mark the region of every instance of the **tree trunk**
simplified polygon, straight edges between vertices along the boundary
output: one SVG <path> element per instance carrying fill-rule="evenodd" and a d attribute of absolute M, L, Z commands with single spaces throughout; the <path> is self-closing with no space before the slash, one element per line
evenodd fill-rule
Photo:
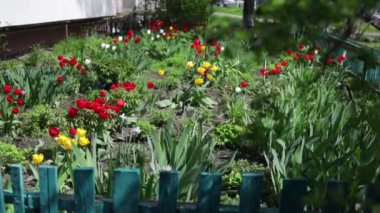
<path fill-rule="evenodd" d="M 253 28 L 253 22 L 255 2 L 257 0 L 244 0 L 243 13 L 243 26 L 248 29 L 251 28 Z"/>

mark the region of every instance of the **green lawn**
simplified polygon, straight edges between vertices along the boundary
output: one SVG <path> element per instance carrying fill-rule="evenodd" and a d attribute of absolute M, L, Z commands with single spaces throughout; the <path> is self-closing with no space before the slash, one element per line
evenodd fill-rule
<path fill-rule="evenodd" d="M 243 14 L 243 10 L 242 8 L 234 7 L 214 7 L 214 10 L 215 12 L 224 13 L 235 15 L 241 15 Z"/>

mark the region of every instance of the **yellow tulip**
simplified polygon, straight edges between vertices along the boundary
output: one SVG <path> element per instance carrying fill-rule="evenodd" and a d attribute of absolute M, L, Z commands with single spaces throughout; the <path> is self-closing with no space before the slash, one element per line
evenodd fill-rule
<path fill-rule="evenodd" d="M 214 65 L 211 67 L 212 72 L 213 71 L 214 72 L 218 71 L 218 66 Z"/>
<path fill-rule="evenodd" d="M 69 141 L 67 141 L 67 142 L 63 144 L 64 148 L 69 151 L 72 150 L 72 144 L 71 140 Z"/>
<path fill-rule="evenodd" d="M 89 144 L 90 144 L 90 142 L 88 138 L 84 137 L 80 137 L 79 141 L 79 145 L 81 146 L 85 146 Z"/>
<path fill-rule="evenodd" d="M 197 73 L 201 75 L 204 75 L 205 72 L 205 68 L 201 67 L 197 68 Z"/>
<path fill-rule="evenodd" d="M 189 60 L 186 64 L 186 69 L 192 69 L 194 66 L 194 62 L 190 61 Z"/>
<path fill-rule="evenodd" d="M 80 128 L 79 129 L 78 127 L 77 132 L 78 137 L 85 137 L 87 132 L 87 130 Z"/>
<path fill-rule="evenodd" d="M 76 145 L 77 145 L 78 142 L 77 141 L 75 138 L 72 138 L 71 142 Z"/>
<path fill-rule="evenodd" d="M 204 83 L 204 82 L 203 78 L 196 78 L 194 81 L 194 82 L 196 85 L 200 85 Z"/>
<path fill-rule="evenodd" d="M 165 73 L 166 72 L 162 69 L 160 69 L 159 71 L 158 69 L 158 74 L 159 76 L 163 76 Z"/>
<path fill-rule="evenodd" d="M 202 51 L 206 49 L 206 45 L 201 45 L 201 49 Z"/>
<path fill-rule="evenodd" d="M 210 81 L 214 80 L 214 76 L 210 74 L 207 74 L 207 79 Z"/>
<path fill-rule="evenodd" d="M 173 30 L 173 26 L 171 26 L 170 25 L 169 30 Z"/>
<path fill-rule="evenodd" d="M 208 68 L 211 66 L 210 62 L 206 61 L 205 61 L 202 66 L 207 69 Z"/>
<path fill-rule="evenodd" d="M 32 162 L 35 164 L 40 164 L 42 163 L 44 159 L 44 155 L 42 154 L 33 154 L 32 157 Z"/>
<path fill-rule="evenodd" d="M 71 138 L 67 137 L 68 136 L 62 135 L 60 134 L 56 139 L 57 143 L 61 145 L 63 145 L 69 142 L 71 142 Z"/>

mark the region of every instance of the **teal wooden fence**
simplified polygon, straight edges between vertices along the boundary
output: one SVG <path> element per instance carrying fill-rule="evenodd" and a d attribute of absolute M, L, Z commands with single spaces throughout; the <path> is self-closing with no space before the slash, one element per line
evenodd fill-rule
<path fill-rule="evenodd" d="M 39 184 L 40 192 L 25 192 L 22 169 L 21 165 L 10 165 L 12 191 L 3 191 L 2 177 L 0 173 L 0 213 L 5 213 L 5 203 L 13 204 L 16 213 L 32 212 L 53 213 L 63 210 L 70 212 L 85 213 L 99 212 L 110 213 L 131 213 L 144 212 L 172 213 L 176 212 L 193 213 L 239 212 L 243 213 L 266 212 L 295 213 L 304 212 L 304 200 L 307 193 L 307 181 L 302 179 L 298 180 L 284 179 L 279 208 L 270 208 L 260 209 L 260 199 L 262 190 L 263 174 L 243 174 L 240 196 L 240 206 L 226 206 L 220 205 L 221 180 L 221 173 L 201 173 L 199 178 L 198 201 L 194 203 L 177 203 L 177 197 L 180 174 L 176 171 L 161 171 L 159 178 L 159 201 L 139 201 L 140 179 L 140 171 L 136 169 L 116 169 L 114 177 L 114 189 L 112 198 L 96 198 L 95 191 L 95 175 L 94 168 L 77 168 L 74 173 L 74 195 L 59 195 L 57 188 L 57 168 L 52 166 L 39 166 Z M 320 196 L 325 198 L 326 205 L 322 212 L 335 213 L 345 212 L 345 208 L 348 183 L 343 181 L 329 181 L 327 188 L 327 193 Z M 368 188 L 367 201 L 368 206 L 375 204 L 380 204 L 380 185 L 374 185 Z M 370 207 L 366 212 L 371 212 Z"/>

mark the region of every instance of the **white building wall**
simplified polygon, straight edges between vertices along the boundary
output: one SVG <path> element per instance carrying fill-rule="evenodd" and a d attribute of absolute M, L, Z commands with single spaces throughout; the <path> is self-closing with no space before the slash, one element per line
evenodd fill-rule
<path fill-rule="evenodd" d="M 117 8 L 116 1 L 132 1 L 130 0 L 0 0 L 0 27 L 15 26 L 35 24 L 62 21 L 74 20 L 90 18 L 95 18 L 116 15 L 117 11 L 122 9 Z"/>

